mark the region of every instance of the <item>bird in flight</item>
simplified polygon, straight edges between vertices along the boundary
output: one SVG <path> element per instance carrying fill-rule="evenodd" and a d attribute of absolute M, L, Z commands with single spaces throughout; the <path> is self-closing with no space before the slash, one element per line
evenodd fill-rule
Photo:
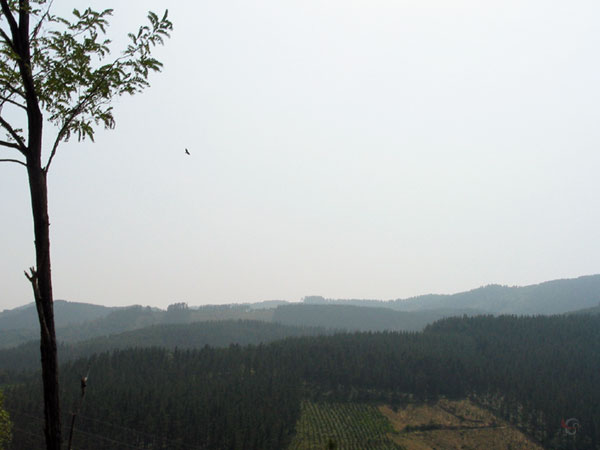
<path fill-rule="evenodd" d="M 190 153 L 186 147 L 185 149 L 185 153 L 188 155 L 190 155 Z"/>

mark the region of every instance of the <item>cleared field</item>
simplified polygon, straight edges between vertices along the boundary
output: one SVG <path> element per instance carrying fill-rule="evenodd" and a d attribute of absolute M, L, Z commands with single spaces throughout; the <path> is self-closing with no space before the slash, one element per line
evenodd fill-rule
<path fill-rule="evenodd" d="M 394 430 L 389 422 L 376 406 L 356 403 L 319 403 L 303 401 L 301 416 L 296 426 L 296 434 L 289 448 L 291 450 L 322 450 L 326 449 L 353 450 L 396 450 L 403 448 L 392 441 L 390 437 Z"/>
<path fill-rule="evenodd" d="M 443 399 L 431 404 L 410 404 L 396 411 L 386 406 L 378 407 L 382 414 L 388 418 L 395 431 L 390 436 L 397 444 L 411 450 L 453 449 L 520 450 L 532 450 L 543 449 L 522 433 L 497 417 L 467 400 L 453 401 Z"/>
<path fill-rule="evenodd" d="M 428 404 L 416 403 L 394 410 L 388 406 L 376 406 L 358 403 L 330 403 L 303 401 L 301 416 L 296 426 L 296 433 L 289 450 L 314 450 L 335 449 L 368 450 L 372 449 L 443 450 L 457 449 L 484 450 L 541 450 L 542 448 L 509 424 L 468 400 L 451 401 L 444 398 Z"/>

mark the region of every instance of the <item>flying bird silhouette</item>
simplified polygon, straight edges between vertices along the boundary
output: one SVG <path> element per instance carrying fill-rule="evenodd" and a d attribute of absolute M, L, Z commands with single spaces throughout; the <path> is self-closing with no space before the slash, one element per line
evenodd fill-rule
<path fill-rule="evenodd" d="M 190 153 L 186 147 L 185 149 L 185 153 L 188 155 L 190 155 Z"/>

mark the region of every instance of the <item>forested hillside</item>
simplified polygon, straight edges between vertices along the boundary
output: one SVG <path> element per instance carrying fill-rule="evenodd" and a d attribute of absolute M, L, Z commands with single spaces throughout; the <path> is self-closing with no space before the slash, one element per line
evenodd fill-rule
<path fill-rule="evenodd" d="M 291 442 L 302 399 L 386 403 L 392 407 L 420 400 L 469 397 L 499 414 L 548 448 L 573 448 L 574 438 L 578 449 L 600 449 L 600 323 L 600 316 L 573 315 L 546 317 L 467 317 L 442 320 L 417 333 L 373 332 L 290 338 L 268 344 L 187 350 L 154 348 L 122 350 L 102 353 L 65 364 L 61 368 L 64 405 L 74 405 L 80 393 L 79 376 L 89 371 L 88 389 L 76 436 L 78 449 L 120 448 L 115 443 L 156 448 L 197 448 L 282 449 Z M 30 449 L 41 430 L 38 420 L 41 416 L 38 375 L 4 374 L 6 405 L 15 421 L 14 449 Z M 560 420 L 576 418 L 581 425 L 575 437 L 564 433 Z"/>
<path fill-rule="evenodd" d="M 333 304 L 369 307 L 382 307 L 402 311 L 419 311 L 442 310 L 446 316 L 461 314 L 508 314 L 531 315 L 542 314 L 546 315 L 564 313 L 580 309 L 597 306 L 600 302 L 600 275 L 592 275 L 571 279 L 553 280 L 534 285 L 522 286 L 505 286 L 492 284 L 467 291 L 454 294 L 434 294 L 422 295 L 406 299 L 398 299 L 390 301 L 355 299 L 328 299 L 318 296 L 309 296 L 304 299 L 305 303 L 313 305 L 329 305 Z"/>
<path fill-rule="evenodd" d="M 63 300 L 56 300 L 54 303 L 54 309 L 56 316 L 56 324 L 58 327 L 105 317 L 112 311 L 119 309 L 105 306 L 74 302 L 67 302 Z M 19 329 L 27 329 L 38 330 L 39 326 L 35 305 L 33 303 L 11 310 L 5 310 L 0 313 L 0 331 Z"/>
<path fill-rule="evenodd" d="M 312 304 L 293 304 L 278 306 L 273 313 L 273 321 L 288 325 L 322 327 L 328 329 L 348 331 L 420 331 L 428 324 L 445 317 L 467 314 L 467 310 L 436 310 L 404 312 L 380 306 L 370 307 L 340 304 Z"/>
<path fill-rule="evenodd" d="M 165 310 L 155 308 L 136 306 L 120 308 L 113 308 L 106 314 L 96 319 L 71 322 L 67 325 L 57 327 L 57 337 L 60 343 L 73 343 L 93 338 L 135 330 L 154 325 L 167 324 L 182 324 L 205 321 L 239 320 L 237 319 L 270 321 L 272 316 L 272 310 L 261 308 L 251 308 L 247 305 L 213 305 L 196 308 L 189 308 L 183 303 L 171 305 Z M 29 328 L 5 329 L 0 331 L 0 348 L 6 348 L 13 347 L 38 338 L 39 329 Z M 19 320 L 29 321 L 37 320 L 35 311 L 28 308 L 22 312 L 26 317 Z M 63 308 L 69 309 L 72 303 L 62 302 Z M 76 303 L 75 310 L 79 309 Z M 9 314 L 5 312 L 0 315 Z"/>
<path fill-rule="evenodd" d="M 120 349 L 133 348 L 158 347 L 170 349 L 186 349 L 201 348 L 207 345 L 214 347 L 226 347 L 232 344 L 244 345 L 266 343 L 288 337 L 326 334 L 332 332 L 322 328 L 288 326 L 277 323 L 244 320 L 209 321 L 186 324 L 171 324 L 155 325 L 139 329 L 74 343 L 65 342 L 59 345 L 59 356 L 62 363 L 97 353 L 107 352 Z M 0 370 L 21 370 L 36 369 L 39 365 L 39 345 L 37 341 L 32 341 L 13 348 L 0 349 Z"/>
<path fill-rule="evenodd" d="M 56 301 L 57 335 L 59 342 L 72 343 L 108 335 L 139 329 L 153 325 L 197 322 L 217 320 L 258 320 L 305 327 L 315 327 L 351 331 L 417 331 L 439 319 L 454 316 L 488 314 L 557 314 L 581 310 L 585 313 L 596 311 L 600 302 L 600 274 L 565 280 L 556 280 L 524 287 L 514 287 L 491 285 L 452 295 L 426 295 L 407 299 L 390 301 L 346 299 L 328 299 L 318 296 L 305 297 L 303 303 L 290 303 L 283 301 L 269 301 L 250 304 L 210 305 L 193 308 L 182 302 L 170 305 L 166 310 L 139 306 L 112 308 L 95 305 L 62 301 Z M 0 348 L 10 348 L 38 338 L 39 333 L 35 309 L 32 305 L 0 312 Z"/>
<path fill-rule="evenodd" d="M 560 314 L 579 309 L 595 306 L 600 302 L 600 275 L 590 275 L 574 279 L 554 280 L 534 285 L 515 287 L 491 285 L 451 295 L 435 295 L 421 296 L 405 300 L 397 300 L 393 302 L 396 308 L 403 310 L 415 310 L 450 307 L 455 308 L 472 308 L 484 312 L 496 314 L 518 314 L 522 315 L 551 314 Z"/>

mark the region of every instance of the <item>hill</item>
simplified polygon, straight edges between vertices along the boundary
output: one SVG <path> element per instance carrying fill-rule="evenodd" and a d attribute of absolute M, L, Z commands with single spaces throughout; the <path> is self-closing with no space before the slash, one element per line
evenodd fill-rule
<path fill-rule="evenodd" d="M 380 306 L 374 307 L 359 306 L 342 304 L 289 304 L 276 307 L 273 316 L 273 321 L 288 325 L 301 326 L 322 327 L 328 329 L 351 331 L 420 331 L 427 325 L 442 318 L 464 314 L 473 315 L 473 311 L 467 310 L 460 310 L 440 309 L 425 311 L 413 311 L 409 312 L 399 311 Z"/>
<path fill-rule="evenodd" d="M 532 315 L 541 314 L 560 314 L 575 310 L 596 306 L 600 301 L 600 275 L 592 275 L 571 279 L 555 280 L 533 285 L 521 287 L 512 287 L 496 285 L 491 285 L 465 292 L 449 295 L 426 295 L 403 300 L 395 300 L 390 307 L 405 311 L 412 311 L 439 308 L 462 308 L 479 310 L 487 313 L 500 314 Z"/>
<path fill-rule="evenodd" d="M 72 343 L 103 336 L 139 329 L 153 325 L 166 324 L 189 323 L 213 320 L 260 320 L 269 321 L 272 316 L 272 310 L 266 309 L 250 309 L 248 305 L 231 305 L 215 306 L 211 305 L 193 309 L 181 304 L 175 304 L 164 310 L 136 305 L 128 307 L 112 308 L 100 307 L 105 314 L 95 318 L 89 319 L 94 314 L 80 314 L 81 321 L 67 321 L 63 318 L 59 321 L 57 316 L 57 322 L 65 325 L 57 327 L 57 338 L 59 342 Z M 0 348 L 10 348 L 29 341 L 38 339 L 39 329 L 28 325 L 26 328 L 0 330 Z M 63 314 L 67 317 L 76 317 L 76 312 L 81 310 L 81 305 L 93 307 L 98 306 L 59 301 L 56 316 Z M 37 318 L 34 308 L 27 307 L 17 313 L 21 323 L 33 323 Z M 13 310 L 2 312 L 9 318 Z M 75 311 L 73 314 L 71 308 Z"/>
<path fill-rule="evenodd" d="M 117 308 L 77 302 L 69 302 L 62 300 L 57 300 L 54 302 L 55 322 L 56 327 L 63 327 L 69 325 L 97 319 L 105 317 L 112 311 L 116 310 Z M 22 330 L 39 330 L 39 324 L 36 310 L 34 302 L 14 309 L 0 312 L 0 331 L 21 329 Z"/>
<path fill-rule="evenodd" d="M 592 314 L 590 315 L 596 314 L 600 314 L 600 302 L 598 305 L 593 307 L 575 310 L 568 313 L 566 314 Z"/>
<path fill-rule="evenodd" d="M 392 411 L 408 411 L 412 421 L 405 421 L 396 431 L 400 446 L 407 440 L 445 449 L 450 441 L 471 447 L 478 432 L 492 436 L 493 421 L 465 403 L 461 409 L 439 400 L 471 400 L 517 428 L 547 449 L 599 448 L 600 436 L 600 315 L 562 315 L 546 317 L 485 316 L 452 318 L 439 321 L 420 332 L 374 332 L 295 337 L 260 345 L 194 349 L 136 348 L 99 353 L 60 365 L 63 404 L 71 406 L 80 399 L 80 373 L 90 373 L 84 407 L 78 417 L 76 449 L 148 448 L 280 449 L 289 447 L 302 414 L 302 402 L 388 405 Z M 4 376 L 5 405 L 15 424 L 14 450 L 42 448 L 31 439 L 42 434 L 39 374 L 32 372 Z M 576 435 L 567 433 L 561 422 L 572 417 L 580 423 Z M 363 433 L 380 442 L 383 428 L 375 423 Z M 337 417 L 320 408 L 313 408 L 314 415 L 324 413 L 333 420 Z M 433 423 L 415 420 L 424 414 L 433 417 Z M 460 436 L 448 434 L 455 427 Z M 406 406 L 427 404 L 427 408 Z"/>
<path fill-rule="evenodd" d="M 455 310 L 466 311 L 470 314 L 513 314 L 517 315 L 560 314 L 579 309 L 594 307 L 600 303 L 600 275 L 590 275 L 571 279 L 554 280 L 527 286 L 505 286 L 494 284 L 454 294 L 430 294 L 413 297 L 406 299 L 399 299 L 388 301 L 360 299 L 327 299 L 320 296 L 309 296 L 304 298 L 304 304 L 315 305 L 349 305 L 365 307 L 382 307 L 406 312 L 436 310 L 444 310 L 448 312 Z"/>
<path fill-rule="evenodd" d="M 600 274 L 572 279 L 558 280 L 522 287 L 491 285 L 452 295 L 427 295 L 406 299 L 388 301 L 347 299 L 336 300 L 315 296 L 306 297 L 302 303 L 290 303 L 278 300 L 247 304 L 213 305 L 190 307 L 183 303 L 170 305 L 167 310 L 138 306 L 115 308 L 73 302 L 57 301 L 55 307 L 58 341 L 71 343 L 161 324 L 188 323 L 213 320 L 259 320 L 297 326 L 322 327 L 329 329 L 367 331 L 396 330 L 417 331 L 439 319 L 454 316 L 488 314 L 544 315 L 565 313 L 578 310 L 582 313 L 595 313 L 600 302 Z M 0 313 L 0 348 L 9 348 L 37 338 L 39 333 L 35 308 L 31 305 Z"/>
<path fill-rule="evenodd" d="M 289 337 L 321 335 L 328 333 L 324 328 L 291 326 L 260 321 L 238 320 L 226 320 L 224 321 L 206 321 L 187 324 L 161 324 L 73 343 L 61 343 L 58 350 L 60 361 L 65 362 L 99 353 L 131 348 L 140 348 L 157 347 L 169 349 L 200 349 L 205 346 L 218 347 L 227 347 L 231 345 L 259 345 Z M 39 345 L 37 341 L 30 341 L 13 348 L 0 349 L 0 370 L 24 370 L 37 369 L 39 365 Z"/>

